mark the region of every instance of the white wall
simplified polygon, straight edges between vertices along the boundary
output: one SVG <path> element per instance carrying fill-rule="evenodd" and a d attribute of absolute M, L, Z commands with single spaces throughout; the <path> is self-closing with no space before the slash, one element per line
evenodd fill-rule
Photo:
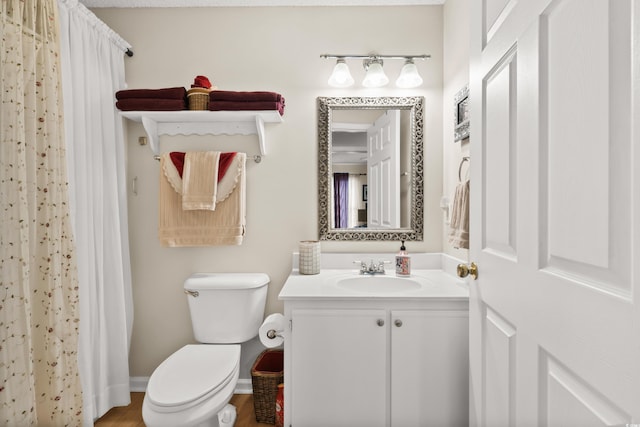
<path fill-rule="evenodd" d="M 181 346 L 193 340 L 186 299 L 182 292 L 183 280 L 193 272 L 266 272 L 271 278 L 266 313 L 281 312 L 284 306 L 276 298 L 291 268 L 291 253 L 297 250 L 299 240 L 317 239 L 317 154 L 316 97 L 321 96 L 387 96 L 420 95 L 425 97 L 425 241 L 407 243 L 407 250 L 417 252 L 442 252 L 442 225 L 439 201 L 442 191 L 442 63 L 442 6 L 416 6 L 412 7 L 323 7 L 148 9 L 95 9 L 96 14 L 133 45 L 134 56 L 126 60 L 129 88 L 154 88 L 190 85 L 196 75 L 207 75 L 218 88 L 229 90 L 265 90 L 279 92 L 287 98 L 283 125 L 267 125 L 267 154 L 259 165 L 249 160 L 247 171 L 247 228 L 243 245 L 205 248 L 161 248 L 157 240 L 158 165 L 148 148 L 137 145 L 137 138 L 144 135 L 141 125 L 128 123 L 128 179 L 137 178 L 138 195 L 129 194 L 130 228 L 135 314 L 130 364 L 131 376 L 148 376 L 161 361 Z M 431 54 L 431 60 L 416 62 L 426 82 L 420 89 L 402 90 L 392 86 L 375 90 L 362 88 L 359 84 L 347 90 L 332 89 L 325 83 L 335 63 L 318 57 L 324 53 L 371 53 L 387 54 Z M 211 149 L 247 151 L 250 157 L 258 151 L 254 136 L 162 137 L 161 150 Z M 395 252 L 400 247 L 398 242 L 322 242 L 323 252 Z M 261 348 L 258 342 L 243 346 L 242 378 L 247 378 L 250 365 Z M 386 61 L 385 70 L 394 81 L 402 65 L 402 61 Z M 361 63 L 354 61 L 348 63 L 357 82 L 361 81 L 363 75 Z"/>
<path fill-rule="evenodd" d="M 470 142 L 473 138 L 473 130 L 471 130 L 471 137 L 454 143 L 454 98 L 457 92 L 469 83 L 469 44 L 470 40 L 469 17 L 470 0 L 447 0 L 443 8 L 443 184 L 442 195 L 446 197 L 453 203 L 453 197 L 458 179 L 458 174 L 461 158 L 468 155 Z M 468 259 L 468 249 L 455 249 L 448 242 L 448 224 L 444 224 L 443 231 L 443 252 L 461 259 Z M 462 179 L 468 171 L 469 162 L 462 167 Z M 440 215 L 444 220 L 444 215 L 441 210 Z"/>

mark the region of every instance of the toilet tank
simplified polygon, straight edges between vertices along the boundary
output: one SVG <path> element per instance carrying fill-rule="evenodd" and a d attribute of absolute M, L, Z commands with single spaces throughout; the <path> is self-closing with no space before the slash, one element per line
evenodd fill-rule
<path fill-rule="evenodd" d="M 249 340 L 256 336 L 264 315 L 267 291 L 267 286 L 270 280 L 269 275 L 262 273 L 199 273 L 191 275 L 185 282 L 184 287 L 187 296 L 194 334 L 197 341 L 203 343 L 241 343 Z"/>

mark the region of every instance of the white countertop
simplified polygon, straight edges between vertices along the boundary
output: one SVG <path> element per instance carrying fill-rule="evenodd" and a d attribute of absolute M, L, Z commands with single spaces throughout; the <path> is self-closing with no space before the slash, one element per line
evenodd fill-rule
<path fill-rule="evenodd" d="M 413 269 L 409 277 L 398 277 L 397 280 L 412 280 L 422 284 L 419 288 L 406 290 L 377 292 L 373 291 L 362 291 L 347 288 L 339 285 L 339 280 L 349 278 L 360 278 L 364 281 L 378 277 L 389 277 L 396 278 L 394 269 L 388 268 L 385 275 L 361 275 L 357 269 L 322 269 L 318 275 L 304 275 L 299 273 L 297 269 L 293 270 L 284 285 L 279 295 L 279 300 L 322 299 L 358 299 L 362 300 L 381 299 L 445 299 L 468 300 L 469 294 L 466 281 L 457 278 L 440 269 Z"/>
<path fill-rule="evenodd" d="M 345 288 L 337 284 L 338 279 L 359 277 L 365 280 L 370 277 L 396 277 L 394 265 L 395 253 L 321 253 L 320 273 L 316 275 L 304 275 L 299 273 L 298 253 L 293 254 L 292 270 L 279 295 L 280 300 L 326 299 L 363 300 L 387 299 L 400 300 L 422 300 L 426 299 L 451 300 L 468 300 L 469 294 L 467 280 L 458 278 L 455 274 L 457 264 L 463 261 L 441 253 L 416 253 L 410 254 L 412 268 L 409 278 L 401 277 L 397 280 L 414 280 L 422 284 L 421 288 L 401 291 L 367 292 Z M 391 261 L 386 267 L 386 274 L 382 276 L 377 275 L 373 276 L 360 275 L 355 261 L 364 261 L 368 264 L 372 259 L 375 263 L 382 261 Z"/>

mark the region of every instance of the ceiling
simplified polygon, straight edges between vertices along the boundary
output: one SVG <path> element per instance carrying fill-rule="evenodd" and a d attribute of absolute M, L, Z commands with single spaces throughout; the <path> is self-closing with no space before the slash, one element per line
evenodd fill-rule
<path fill-rule="evenodd" d="M 78 0 L 87 7 L 92 8 L 131 8 L 154 7 L 234 7 L 279 6 L 396 6 L 419 5 L 439 5 L 444 4 L 445 0 Z"/>

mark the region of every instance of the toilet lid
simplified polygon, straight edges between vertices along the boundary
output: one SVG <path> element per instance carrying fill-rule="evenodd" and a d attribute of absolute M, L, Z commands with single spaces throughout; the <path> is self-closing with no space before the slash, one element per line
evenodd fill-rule
<path fill-rule="evenodd" d="M 202 345 L 186 345 L 167 358 L 153 373 L 150 378 L 147 389 L 147 395 L 153 404 L 167 407 L 184 405 L 194 401 L 225 386 L 231 379 L 238 367 L 240 356 L 240 345 Z"/>

